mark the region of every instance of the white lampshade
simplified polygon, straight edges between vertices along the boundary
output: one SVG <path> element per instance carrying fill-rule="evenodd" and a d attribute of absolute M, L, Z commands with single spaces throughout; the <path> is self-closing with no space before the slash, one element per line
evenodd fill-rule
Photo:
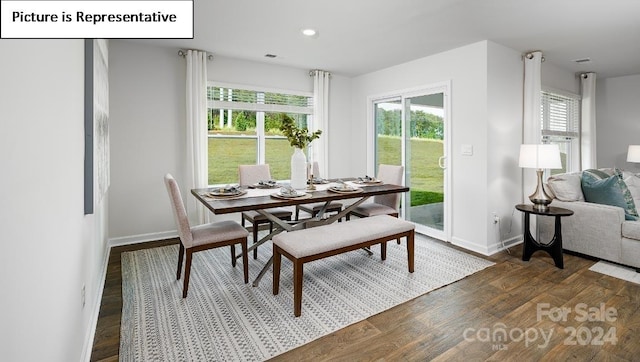
<path fill-rule="evenodd" d="M 555 144 L 522 144 L 520 149 L 519 162 L 519 167 L 525 168 L 546 169 L 558 169 L 562 168 L 559 147 Z"/>
<path fill-rule="evenodd" d="M 627 158 L 627 162 L 640 162 L 640 145 L 629 145 L 628 149 Z"/>

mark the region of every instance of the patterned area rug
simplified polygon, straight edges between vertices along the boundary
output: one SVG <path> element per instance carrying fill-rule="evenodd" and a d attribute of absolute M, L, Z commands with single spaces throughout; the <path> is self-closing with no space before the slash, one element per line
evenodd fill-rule
<path fill-rule="evenodd" d="M 456 281 L 492 265 L 492 263 L 417 236 L 415 246 L 415 272 L 411 274 L 407 272 L 406 246 L 388 242 L 387 261 L 379 260 L 379 247 L 373 247 L 374 255 L 368 256 L 362 249 L 306 264 L 304 275 L 302 317 L 294 318 L 293 310 L 292 264 L 283 257 L 279 296 L 272 295 L 272 274 L 269 270 L 256 288 L 250 285 L 272 253 L 270 246 L 260 247 L 258 260 L 249 259 L 250 271 L 250 284 L 243 284 L 241 261 L 234 269 L 230 263 L 230 251 L 227 247 L 196 253 L 193 260 L 189 294 L 186 299 L 181 298 L 182 281 L 175 281 L 178 245 L 174 245 L 125 253 L 122 254 L 123 303 L 120 350 L 120 361 L 260 361 L 273 357 L 435 289 Z"/>
<path fill-rule="evenodd" d="M 599 261 L 588 269 L 596 272 L 614 277 L 620 279 L 635 283 L 640 285 L 640 273 L 636 272 L 633 268 L 627 267 L 604 261 Z"/>

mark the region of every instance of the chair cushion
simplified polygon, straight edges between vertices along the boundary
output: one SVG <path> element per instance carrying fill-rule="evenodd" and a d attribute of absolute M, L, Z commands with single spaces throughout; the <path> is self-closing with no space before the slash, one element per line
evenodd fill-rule
<path fill-rule="evenodd" d="M 397 212 L 395 209 L 387 206 L 375 203 L 366 203 L 368 204 L 363 204 L 355 208 L 351 213 L 363 217 L 369 217 L 379 215 L 385 215 L 396 214 Z"/>
<path fill-rule="evenodd" d="M 218 222 L 196 226 L 191 229 L 193 237 L 192 246 L 211 244 L 240 238 L 244 238 L 248 236 L 248 231 L 235 221 L 227 220 Z"/>
<path fill-rule="evenodd" d="M 260 214 L 256 211 L 247 211 L 242 213 L 243 217 L 251 222 L 260 221 L 269 221 L 264 215 Z M 292 212 L 286 209 L 282 208 L 271 208 L 273 209 L 268 209 L 269 213 L 270 213 L 279 218 L 287 218 L 292 216 Z"/>

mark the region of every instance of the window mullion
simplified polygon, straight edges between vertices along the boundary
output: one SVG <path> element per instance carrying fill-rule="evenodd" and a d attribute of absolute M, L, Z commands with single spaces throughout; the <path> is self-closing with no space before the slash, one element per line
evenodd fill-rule
<path fill-rule="evenodd" d="M 257 164 L 262 164 L 266 163 L 266 153 L 265 130 L 265 112 L 259 110 L 256 114 L 256 132 L 258 140 Z M 257 92 L 257 104 L 264 104 L 264 98 L 265 96 L 263 92 Z"/>

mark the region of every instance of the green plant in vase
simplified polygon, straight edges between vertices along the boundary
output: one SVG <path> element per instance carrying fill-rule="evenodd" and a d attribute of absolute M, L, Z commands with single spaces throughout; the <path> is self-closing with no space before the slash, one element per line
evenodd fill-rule
<path fill-rule="evenodd" d="M 291 183 L 291 187 L 297 190 L 302 190 L 306 188 L 307 180 L 307 165 L 305 155 L 303 151 L 310 143 L 321 135 L 322 131 L 320 130 L 311 133 L 305 128 L 298 127 L 293 119 L 285 114 L 283 114 L 280 129 L 287 138 L 291 146 L 294 147 L 294 152 L 291 158 L 291 174 L 290 179 Z"/>
<path fill-rule="evenodd" d="M 305 128 L 301 128 L 297 126 L 292 118 L 285 114 L 283 114 L 282 125 L 281 123 L 280 129 L 288 140 L 291 146 L 297 148 L 304 149 L 314 140 L 319 138 L 323 131 L 319 130 L 311 133 Z"/>

